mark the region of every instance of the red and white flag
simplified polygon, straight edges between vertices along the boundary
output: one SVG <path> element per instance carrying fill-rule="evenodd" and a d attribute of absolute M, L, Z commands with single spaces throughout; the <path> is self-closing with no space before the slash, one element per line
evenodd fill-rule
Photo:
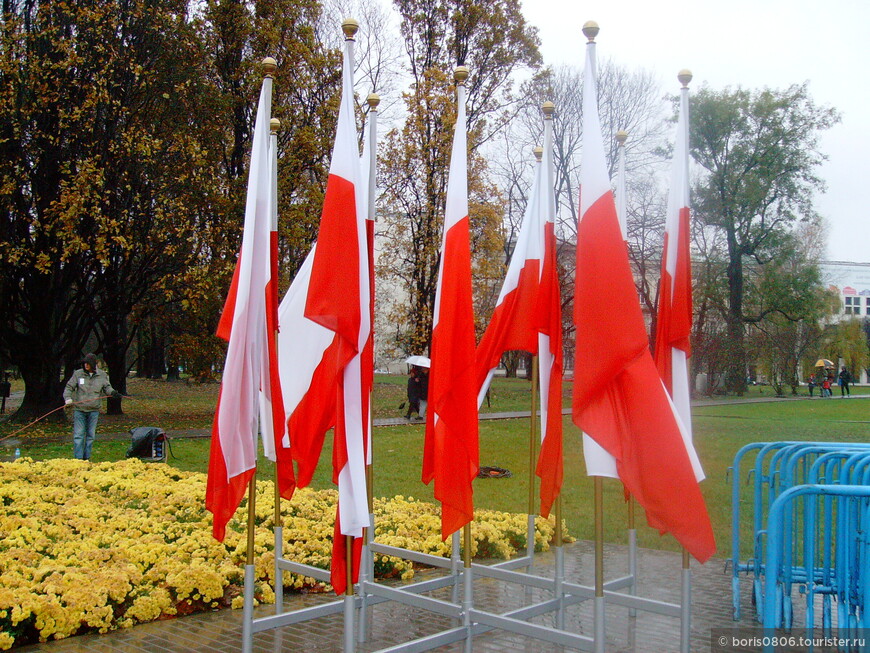
<path fill-rule="evenodd" d="M 287 429 L 282 445 L 290 448 L 292 457 L 297 463 L 297 482 L 299 487 L 308 487 L 316 469 L 327 431 L 335 425 L 336 405 L 335 390 L 340 372 L 338 362 L 339 337 L 332 331 L 306 317 L 305 310 L 316 246 L 314 246 L 304 261 L 279 306 L 278 360 L 285 411 L 287 415 Z"/>
<path fill-rule="evenodd" d="M 343 593 L 347 583 L 345 536 L 360 538 L 368 522 L 368 505 L 365 472 L 366 420 L 371 371 L 365 369 L 363 352 L 371 332 L 370 307 L 370 272 L 365 221 L 366 211 L 360 191 L 361 173 L 353 104 L 353 84 L 352 41 L 345 41 L 342 95 L 335 141 L 317 243 L 313 253 L 303 316 L 335 334 L 318 365 L 335 382 L 332 387 L 323 388 L 324 397 L 309 397 L 314 401 L 332 402 L 321 411 L 320 425 L 334 420 L 333 480 L 338 486 L 339 496 L 333 546 L 332 583 L 336 593 Z M 299 462 L 301 483 L 303 464 L 313 471 L 324 438 L 318 433 L 314 442 L 300 442 L 300 457 L 294 456 Z M 353 580 L 358 578 L 360 544 L 360 539 L 354 545 Z M 298 446 L 291 415 L 290 433 L 291 451 Z M 311 395 L 311 386 L 305 396 Z"/>
<path fill-rule="evenodd" d="M 366 209 L 366 233 L 369 268 L 369 314 L 372 327 L 363 354 L 363 369 L 367 371 L 368 376 L 365 380 L 369 398 L 364 404 L 364 423 L 366 430 L 366 465 L 372 465 L 372 439 L 371 396 L 374 383 L 374 321 L 375 299 L 375 255 L 374 251 L 375 229 L 376 160 L 377 150 L 377 109 L 371 108 L 364 135 L 363 153 L 360 160 L 361 166 L 361 203 Z"/>
<path fill-rule="evenodd" d="M 692 320 L 692 293 L 690 247 L 690 227 L 688 157 L 688 87 L 681 90 L 681 102 L 678 120 L 665 231 L 656 328 L 655 359 L 659 373 L 670 395 L 683 428 L 684 441 L 698 481 L 704 480 L 704 474 L 692 441 L 688 360 L 691 354 L 690 339 Z"/>
<path fill-rule="evenodd" d="M 277 336 L 279 327 L 278 310 L 278 242 L 277 219 L 277 134 L 270 134 L 270 193 L 269 198 L 271 222 L 270 227 L 270 277 L 266 289 L 266 306 L 267 346 L 264 352 L 260 396 L 260 428 L 262 435 L 264 453 L 268 459 L 276 463 L 276 478 L 281 496 L 289 500 L 292 496 L 296 483 L 289 447 L 284 446 L 286 431 L 286 422 L 277 351 Z"/>
<path fill-rule="evenodd" d="M 267 76 L 263 82 L 258 106 L 252 146 L 242 246 L 230 289 L 216 335 L 229 341 L 220 392 L 213 425 L 206 495 L 206 508 L 213 513 L 213 536 L 219 540 L 223 540 L 227 523 L 238 507 L 256 468 L 259 401 L 259 392 L 265 379 L 267 390 L 269 375 L 263 368 L 269 361 L 266 298 L 271 276 L 270 247 L 272 174 L 269 152 L 269 125 L 271 110 L 272 78 Z"/>
<path fill-rule="evenodd" d="M 458 108 L 450 164 L 442 245 L 430 353 L 431 360 L 422 480 L 427 484 L 434 479 L 434 495 L 442 503 L 442 539 L 446 538 L 473 519 L 473 494 L 472 483 L 479 470 L 478 445 L 478 419 L 475 399 L 478 388 L 475 382 L 475 340 L 471 277 L 470 237 L 467 188 L 467 145 L 465 99 L 465 86 L 460 82 L 457 86 Z"/>
<path fill-rule="evenodd" d="M 681 433 L 677 418 L 650 354 L 646 331 L 606 169 L 602 134 L 598 115 L 594 42 L 587 44 L 583 105 L 583 165 L 581 171 L 580 217 L 578 228 L 574 318 L 576 329 L 575 370 L 583 370 L 583 378 L 576 378 L 573 390 L 573 421 L 615 460 L 617 473 L 629 493 L 645 508 L 650 525 L 670 533 L 702 563 L 716 551 L 707 511 Z"/>
<path fill-rule="evenodd" d="M 478 405 L 482 403 L 494 372 L 505 351 L 524 350 L 539 356 L 542 448 L 536 472 L 541 479 L 541 514 L 546 517 L 561 487 L 563 473 L 562 460 L 562 424 L 561 401 L 562 361 L 561 312 L 554 227 L 555 205 L 552 176 L 551 120 L 546 120 L 543 160 L 537 164 L 532 190 L 505 279 L 490 322 L 476 350 L 476 380 L 479 388 Z"/>

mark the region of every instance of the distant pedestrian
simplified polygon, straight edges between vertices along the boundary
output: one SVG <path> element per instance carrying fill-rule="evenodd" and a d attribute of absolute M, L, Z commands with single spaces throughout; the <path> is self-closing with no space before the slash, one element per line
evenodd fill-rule
<path fill-rule="evenodd" d="M 83 359 L 82 368 L 75 371 L 66 384 L 64 395 L 65 405 L 74 405 L 73 416 L 73 437 L 74 457 L 78 459 L 90 460 L 102 397 L 111 396 L 117 398 L 123 396 L 111 386 L 107 374 L 97 368 L 96 355 L 89 353 Z"/>
<path fill-rule="evenodd" d="M 832 396 L 832 379 L 830 376 L 826 376 L 822 382 L 822 396 L 828 398 Z"/>
<path fill-rule="evenodd" d="M 838 376 L 838 381 L 840 388 L 841 392 L 841 396 L 850 396 L 850 391 L 851 375 L 845 366 L 842 366 L 841 370 Z"/>
<path fill-rule="evenodd" d="M 428 368 L 421 367 L 419 372 L 421 381 L 420 414 L 421 419 L 425 419 L 428 402 L 428 394 L 429 372 Z"/>
<path fill-rule="evenodd" d="M 422 395 L 422 380 L 420 370 L 417 366 L 411 366 L 408 379 L 407 387 L 408 408 L 404 418 L 410 420 L 413 413 L 416 413 L 416 417 L 420 419 L 420 402 Z"/>
<path fill-rule="evenodd" d="M 808 380 L 809 397 L 813 397 L 814 395 L 814 389 L 816 385 L 814 376 L 811 375 Z"/>

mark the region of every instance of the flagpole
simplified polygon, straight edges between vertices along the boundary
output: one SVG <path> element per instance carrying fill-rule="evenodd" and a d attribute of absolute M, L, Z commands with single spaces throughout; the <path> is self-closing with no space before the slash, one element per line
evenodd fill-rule
<path fill-rule="evenodd" d="M 688 550 L 683 546 L 682 553 L 681 598 L 681 626 L 680 653 L 689 653 L 689 649 L 691 629 L 691 578 L 690 559 Z M 689 131 L 688 109 L 689 111 L 688 85 L 694 77 L 689 69 L 681 69 L 678 74 L 678 80 L 681 84 L 681 112 L 684 118 L 682 122 L 683 136 L 685 145 L 684 160 L 679 163 L 684 166 L 684 181 L 688 183 Z"/>
<path fill-rule="evenodd" d="M 627 244 L 627 222 L 626 199 L 625 176 L 625 150 L 624 146 L 628 136 L 627 132 L 623 130 L 619 130 L 615 135 L 615 139 L 618 144 L 618 172 L 617 177 L 616 200 L 617 215 L 623 239 Z"/>
<path fill-rule="evenodd" d="M 625 144 L 629 134 L 624 130 L 618 130 L 614 137 L 618 145 L 618 165 L 616 199 L 617 216 L 626 249 L 628 249 L 627 232 L 626 174 L 625 167 Z M 635 508 L 633 496 L 629 495 L 628 500 L 628 540 L 629 544 L 628 557 L 629 576 L 631 580 L 628 592 L 634 596 L 637 592 L 637 533 L 635 523 Z M 635 617 L 638 611 L 634 608 L 629 608 L 628 613 L 630 617 Z"/>
<path fill-rule="evenodd" d="M 248 485 L 247 543 L 246 562 L 244 576 L 243 617 L 242 628 L 242 653 L 251 653 L 253 641 L 253 609 L 255 576 L 254 555 L 254 543 L 256 484 L 256 468 L 255 466 Z M 264 73 L 264 79 L 272 79 L 278 63 L 272 57 L 265 57 L 261 63 Z M 251 433 L 252 437 L 256 440 L 256 433 Z"/>
<path fill-rule="evenodd" d="M 473 588 L 472 565 L 472 544 L 471 525 L 470 522 L 463 526 L 463 560 L 464 568 L 463 573 L 464 585 L 463 608 L 463 625 L 466 629 L 465 648 L 465 653 L 472 653 L 472 628 L 471 614 L 473 607 Z"/>
<path fill-rule="evenodd" d="M 599 476 L 593 476 L 594 498 L 594 601 L 593 605 L 594 635 L 594 653 L 605 653 L 605 609 L 604 586 L 603 551 L 604 544 L 603 529 L 603 478 Z M 601 29 L 595 21 L 588 21 L 583 25 L 582 32 L 587 39 L 587 51 L 592 53 L 590 57 L 594 65 L 595 39 Z M 587 71 L 594 75 L 595 71 Z"/>
<path fill-rule="evenodd" d="M 529 433 L 529 477 L 528 510 L 527 553 L 529 559 L 528 570 L 532 569 L 535 547 L 535 519 L 536 515 L 535 500 L 535 491 L 536 487 L 535 476 L 537 453 L 537 427 L 538 379 L 539 375 L 538 362 L 538 356 L 533 355 L 531 361 L 531 407 Z M 538 155 L 537 147 L 534 154 Z"/>
<path fill-rule="evenodd" d="M 346 559 L 346 584 L 344 600 L 344 653 L 352 653 L 355 647 L 354 634 L 354 595 L 353 572 L 353 536 L 345 535 Z M 342 23 L 341 27 L 345 37 L 345 46 L 347 50 L 351 72 L 354 68 L 354 53 L 355 35 L 359 28 L 358 22 L 351 18 L 346 18 Z"/>
<path fill-rule="evenodd" d="M 554 539 L 555 557 L 554 596 L 559 602 L 556 613 L 555 620 L 556 627 L 564 631 L 564 595 L 563 584 L 565 576 L 564 569 L 564 557 L 562 519 L 562 500 L 561 489 L 554 502 L 555 528 Z M 544 151 L 550 152 L 546 164 L 548 168 L 546 177 L 553 184 L 554 178 L 552 147 L 553 118 L 556 109 L 554 103 L 549 100 L 542 103 L 541 110 L 544 117 Z M 542 189 L 549 205 L 554 212 L 554 188 L 549 186 Z M 547 217 L 556 218 L 553 213 Z"/>
<path fill-rule="evenodd" d="M 283 570 L 279 564 L 283 556 L 283 520 L 281 506 L 281 497 L 279 483 L 279 461 L 276 453 L 275 468 L 274 499 L 274 576 L 275 612 L 280 615 L 283 611 Z M 270 171 L 270 182 L 272 186 L 272 230 L 277 232 L 277 133 L 280 128 L 280 120 L 276 118 L 270 118 L 270 143 L 271 153 L 270 158 L 272 167 Z M 276 321 L 274 337 L 277 343 L 278 326 Z M 281 446 L 281 442 L 276 440 L 275 447 Z M 276 361 L 277 365 L 277 346 L 276 348 Z M 277 284 L 277 279 L 271 282 Z M 272 434 L 277 438 L 277 432 Z M 277 400 L 273 396 L 273 401 Z"/>
<path fill-rule="evenodd" d="M 371 426 L 371 395 L 370 393 L 368 419 L 366 426 L 368 436 L 366 446 L 366 481 L 369 517 L 369 526 L 364 529 L 360 569 L 360 594 L 361 598 L 358 640 L 361 644 L 367 640 L 368 614 L 366 595 L 362 589 L 366 581 L 374 579 L 374 561 L 369 545 L 373 539 L 374 520 L 373 499 L 373 478 Z M 369 117 L 368 152 L 369 160 L 367 232 L 367 241 L 370 265 L 370 310 L 372 329 L 374 329 L 374 306 L 373 247 L 375 212 L 377 147 L 377 128 L 379 97 L 376 93 L 370 93 L 366 99 L 369 109 Z"/>
<path fill-rule="evenodd" d="M 604 585 L 604 568 L 603 551 L 604 547 L 603 522 L 603 476 L 593 476 L 594 486 L 594 608 L 594 653 L 605 653 L 605 608 Z"/>

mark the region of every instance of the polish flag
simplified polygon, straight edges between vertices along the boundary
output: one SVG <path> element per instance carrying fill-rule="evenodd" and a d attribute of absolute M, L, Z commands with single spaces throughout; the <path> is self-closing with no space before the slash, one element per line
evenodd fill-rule
<path fill-rule="evenodd" d="M 478 472 L 478 419 L 475 398 L 478 388 L 475 382 L 475 337 L 471 281 L 470 238 L 467 191 L 467 144 L 464 82 L 457 82 L 458 108 L 450 164 L 442 246 L 430 351 L 431 360 L 422 480 L 427 484 L 434 479 L 434 495 L 442 503 L 442 539 L 446 538 L 473 519 L 473 494 L 472 483 Z"/>
<path fill-rule="evenodd" d="M 346 40 L 343 65 L 343 87 L 336 134 L 319 233 L 313 258 L 304 314 L 306 318 L 333 332 L 336 338 L 331 345 L 337 381 L 330 394 L 335 406 L 335 429 L 333 452 L 333 481 L 338 484 L 339 497 L 333 546 L 332 583 L 336 593 L 344 593 L 346 586 L 345 536 L 360 538 L 369 516 L 365 473 L 366 421 L 371 377 L 370 360 L 365 360 L 364 351 L 371 332 L 370 305 L 371 289 L 364 196 L 360 191 L 362 181 L 354 113 L 352 40 Z M 358 579 L 360 540 L 354 548 L 353 579 Z"/>
<path fill-rule="evenodd" d="M 372 443 L 371 396 L 374 383 L 374 331 L 375 285 L 374 255 L 375 223 L 374 200 L 376 189 L 376 165 L 373 165 L 373 158 L 376 158 L 376 139 L 377 111 L 373 108 L 370 112 L 364 135 L 363 153 L 360 160 L 361 168 L 360 200 L 365 209 L 365 222 L 369 269 L 369 319 L 372 326 L 363 354 L 363 369 L 367 371 L 363 396 L 368 398 L 364 403 L 364 423 L 366 430 L 366 465 L 372 465 Z"/>
<path fill-rule="evenodd" d="M 293 459 L 297 464 L 297 483 L 299 487 L 308 487 L 316 469 L 326 434 L 335 424 L 336 408 L 335 389 L 338 383 L 339 369 L 338 363 L 339 335 L 304 316 L 316 246 L 315 245 L 305 259 L 279 307 L 278 363 L 287 421 L 287 430 L 282 443 L 283 448 L 289 447 Z"/>
<path fill-rule="evenodd" d="M 238 507 L 256 468 L 259 397 L 261 386 L 270 374 L 262 369 L 269 361 L 266 299 L 271 277 L 270 245 L 272 176 L 275 172 L 270 166 L 269 145 L 269 125 L 271 110 L 272 78 L 267 76 L 263 81 L 255 124 L 248 184 L 242 247 L 217 332 L 218 336 L 229 341 L 223 375 L 213 426 L 206 494 L 206 508 L 213 513 L 213 534 L 216 539 L 223 540 L 227 523 Z M 271 391 L 267 381 L 264 387 Z"/>
<path fill-rule="evenodd" d="M 594 41 L 587 44 L 583 105 L 583 166 L 581 172 L 580 218 L 578 228 L 574 318 L 576 329 L 576 370 L 583 370 L 583 379 L 578 378 L 573 390 L 573 421 L 616 461 L 616 472 L 630 494 L 645 508 L 650 525 L 670 533 L 702 563 L 716 551 L 707 510 L 682 437 L 679 423 L 650 353 L 645 328 L 607 173 L 597 105 Z"/>
<path fill-rule="evenodd" d="M 692 322 L 692 291 L 691 282 L 688 156 L 688 121 L 689 109 L 688 86 L 682 88 L 666 223 L 656 327 L 655 360 L 660 375 L 669 393 L 682 424 L 684 441 L 698 481 L 704 480 L 704 473 L 692 442 L 688 359 L 691 354 L 690 337 Z"/>
<path fill-rule="evenodd" d="M 271 221 L 270 230 L 270 277 L 266 289 L 267 345 L 261 373 L 260 408 L 260 423 L 264 452 L 267 458 L 276 463 L 277 481 L 280 495 L 289 500 L 292 496 L 296 483 L 289 447 L 283 446 L 286 433 L 285 413 L 278 365 L 277 336 L 279 327 L 278 310 L 278 243 L 277 220 L 277 136 L 273 133 L 270 137 L 270 185 L 269 204 Z"/>
<path fill-rule="evenodd" d="M 542 448 L 536 472 L 541 479 L 541 514 L 546 517 L 560 489 L 563 475 L 561 396 L 562 361 L 561 312 L 554 226 L 555 205 L 552 178 L 551 120 L 546 120 L 543 160 L 538 163 L 528 204 L 509 266 L 492 318 L 476 350 L 476 377 L 479 389 L 478 406 L 482 403 L 494 372 L 505 351 L 524 350 L 539 356 Z"/>

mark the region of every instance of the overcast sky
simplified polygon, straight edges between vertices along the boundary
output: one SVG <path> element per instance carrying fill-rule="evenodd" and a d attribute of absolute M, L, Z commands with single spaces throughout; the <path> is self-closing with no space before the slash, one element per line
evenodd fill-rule
<path fill-rule="evenodd" d="M 732 0 L 728 2 L 705 0 L 522 0 L 526 19 L 539 29 L 546 64 L 573 63 L 582 67 L 585 41 L 580 28 L 589 19 L 600 25 L 597 52 L 599 59 L 612 58 L 622 64 L 647 68 L 659 77 L 665 89 L 676 94 L 680 86 L 675 77 L 680 68 L 689 68 L 695 76 L 690 88 L 705 82 L 715 90 L 730 86 L 782 88 L 808 80 L 810 93 L 816 103 L 837 107 L 843 121 L 823 135 L 820 147 L 830 158 L 821 171 L 829 190 L 817 198 L 817 207 L 828 221 L 828 257 L 832 260 L 870 262 L 870 163 L 870 85 L 867 78 L 870 65 L 870 0 Z"/>

